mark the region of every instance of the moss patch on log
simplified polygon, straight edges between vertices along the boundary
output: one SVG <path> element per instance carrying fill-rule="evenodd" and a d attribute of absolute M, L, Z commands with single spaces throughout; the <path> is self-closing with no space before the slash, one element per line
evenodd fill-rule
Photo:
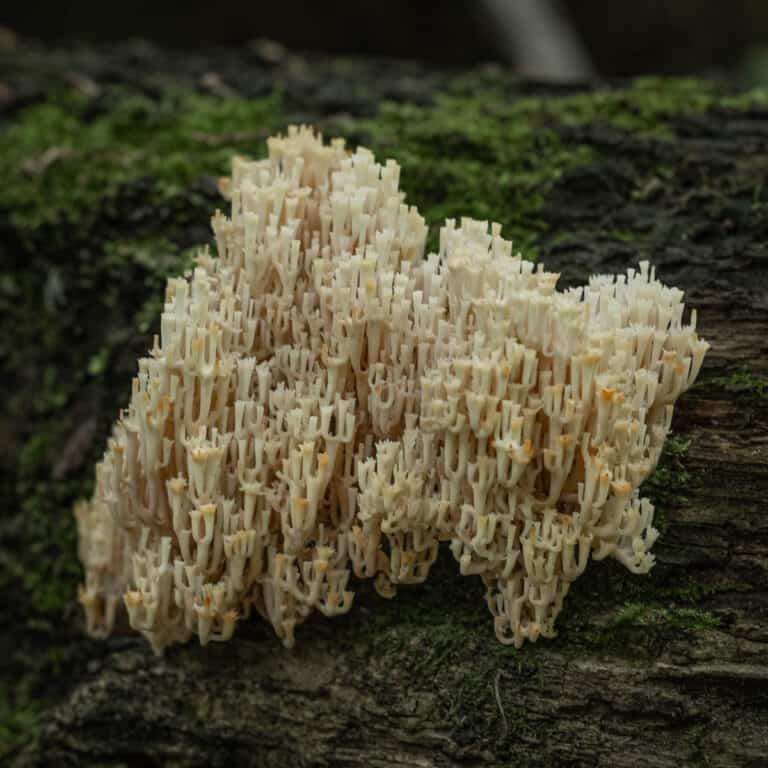
<path fill-rule="evenodd" d="M 83 664 L 93 649 L 79 634 L 75 596 L 79 573 L 71 503 L 89 492 L 93 462 L 102 451 L 109 424 L 128 393 L 137 356 L 145 352 L 158 323 L 165 279 L 188 268 L 195 244 L 209 241 L 208 218 L 220 200 L 215 186 L 233 154 L 260 155 L 265 137 L 295 118 L 307 119 L 402 163 L 404 188 L 435 230 L 444 218 L 463 215 L 500 221 L 527 256 L 597 237 L 593 225 L 578 221 L 554 232 L 549 208 L 564 179 L 600 166 L 617 136 L 648 143 L 649 161 L 627 196 L 637 204 L 650 202 L 676 171 L 663 151 L 688 117 L 714 110 L 738 113 L 768 103 L 764 92 L 724 97 L 716 86 L 696 81 L 644 79 L 629 85 L 538 97 L 498 74 L 476 73 L 452 79 L 426 103 L 385 102 L 374 117 L 318 110 L 308 115 L 297 100 L 278 92 L 257 100 L 166 86 L 154 88 L 102 84 L 95 95 L 60 88 L 16 113 L 0 133 L 0 253 L 0 356 L 5 372 L 0 432 L 3 436 L 1 488 L 7 503 L 0 522 L 4 547 L 0 556 L 0 621 L 20 628 L 14 641 L 1 644 L 0 756 L 30 734 L 36 721 L 31 700 L 42 695 L 57 696 L 57 676 L 65 666 Z M 526 730 L 495 676 L 500 666 L 529 676 L 537 673 L 535 647 L 521 654 L 496 642 L 478 581 L 459 578 L 450 562 L 423 588 L 403 591 L 393 603 L 378 602 L 359 631 L 370 640 L 370 651 L 384 659 L 408 646 L 408 663 L 441 678 L 445 694 L 439 702 L 459 730 L 482 731 L 490 741 L 504 724 L 505 735 Z M 663 568 L 644 581 L 604 564 L 579 583 L 561 619 L 562 647 L 580 642 L 621 652 L 622 632 L 669 630 L 710 631 L 719 620 L 692 607 L 702 597 L 695 584 L 679 582 L 679 572 Z M 686 488 L 685 440 L 671 441 L 649 488 L 662 511 L 678 504 Z M 613 222 L 598 237 L 625 248 L 648 240 L 648 231 Z M 729 383 L 763 398 L 763 380 L 740 374 Z M 458 683 L 462 659 L 479 659 L 465 683 Z M 591 629 L 596 606 L 609 614 L 602 627 Z M 763 191 L 756 188 L 752 205 L 765 206 Z"/>
<path fill-rule="evenodd" d="M 712 378 L 710 382 L 713 386 L 720 387 L 741 397 L 749 399 L 754 398 L 758 400 L 768 400 L 768 377 L 754 373 L 748 366 L 740 366 L 739 368 L 727 375 Z"/>
<path fill-rule="evenodd" d="M 23 109 L 0 136 L 0 172 L 8 182 L 0 191 L 0 207 L 8 211 L 9 223 L 29 245 L 44 239 L 46 248 L 86 235 L 102 216 L 125 216 L 124 195 L 132 190 L 148 221 L 140 222 L 153 229 L 157 227 L 157 219 L 171 217 L 176 227 L 195 220 L 200 208 L 208 215 L 208 199 L 196 189 L 202 177 L 221 175 L 234 153 L 264 154 L 264 139 L 282 125 L 280 94 L 260 100 L 224 99 L 180 91 L 165 91 L 154 98 L 134 93 L 109 92 L 96 104 L 86 96 L 72 91 L 51 96 L 46 102 Z"/>

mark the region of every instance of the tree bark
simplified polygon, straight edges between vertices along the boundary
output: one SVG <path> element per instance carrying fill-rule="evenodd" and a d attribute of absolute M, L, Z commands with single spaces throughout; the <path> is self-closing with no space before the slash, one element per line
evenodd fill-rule
<path fill-rule="evenodd" d="M 564 172 L 548 187 L 540 215 L 546 225 L 537 239 L 538 258 L 569 285 L 591 273 L 621 269 L 643 256 L 652 259 L 664 281 L 685 289 L 687 303 L 698 310 L 700 334 L 712 344 L 700 382 L 680 400 L 673 424 L 675 440 L 649 490 L 663 519 L 655 572 L 647 578 L 626 575 L 616 564 L 594 563 L 574 587 L 558 624 L 560 637 L 515 651 L 497 644 L 477 580 L 459 578 L 449 556 L 442 557 L 427 583 L 385 602 L 364 585 L 349 615 L 332 621 L 313 618 L 298 631 L 296 647 L 287 651 L 257 619 L 242 625 L 230 643 L 199 648 L 193 643 L 156 658 L 141 639 L 128 635 L 93 644 L 73 633 L 70 642 L 83 644 L 85 658 L 59 675 L 58 694 L 43 713 L 36 741 L 14 756 L 18 765 L 431 766 L 768 766 L 768 410 L 768 258 L 764 242 L 768 226 L 762 187 L 768 160 L 768 110 L 757 105 L 715 100 L 702 111 L 671 111 L 672 135 L 661 138 L 599 118 L 554 127 L 561 142 L 589 145 L 597 156 Z M 114 51 L 56 52 L 43 59 L 27 50 L 16 57 L 10 77 L 9 113 L 46 98 L 52 69 L 68 70 L 102 89 L 116 71 L 138 82 L 156 72 L 184 87 L 216 89 L 249 96 L 281 84 L 293 116 L 328 124 L 347 116 L 374 115 L 381 99 L 427 105 L 452 74 L 366 61 L 342 62 L 259 50 L 173 58 L 152 49 L 140 56 L 131 48 Z M 531 93 L 555 100 L 564 90 L 512 81 L 496 71 L 511 100 Z M 637 243 L 615 232 L 636 232 Z M 488 71 L 466 75 L 482 80 Z M 566 93 L 592 93 L 592 87 Z"/>

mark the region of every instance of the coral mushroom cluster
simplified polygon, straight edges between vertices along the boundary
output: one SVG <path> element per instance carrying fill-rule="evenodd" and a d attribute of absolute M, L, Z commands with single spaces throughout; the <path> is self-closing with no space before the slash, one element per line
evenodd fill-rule
<path fill-rule="evenodd" d="M 557 292 L 557 276 L 514 255 L 498 226 L 472 220 L 448 221 L 441 231 L 439 252 L 425 255 L 426 223 L 399 190 L 399 166 L 391 160 L 381 166 L 365 148 L 348 154 L 341 140 L 326 145 L 311 130 L 291 128 L 286 137 L 270 138 L 266 161 L 234 160 L 232 178 L 222 183 L 231 199 L 231 215 L 212 218 L 218 255 L 203 251 L 190 278 L 169 280 L 159 337 L 134 378 L 130 406 L 122 412 L 97 471 L 94 498 L 76 509 L 86 582 L 80 593 L 91 633 L 111 631 L 119 602 L 125 603 L 131 626 L 145 635 L 156 650 L 197 635 L 201 643 L 231 638 L 237 621 L 256 609 L 290 647 L 296 626 L 316 610 L 329 617 L 350 610 L 354 579 L 373 578 L 378 593 L 391 597 L 397 585 L 424 582 L 443 542 L 448 542 L 462 574 L 482 577 L 498 640 L 517 645 L 555 634 L 554 624 L 570 586 L 592 559 L 614 557 L 636 574 L 652 568 L 653 506 L 637 490 L 658 461 L 678 396 L 695 381 L 708 346 L 683 319 L 682 292 L 659 283 L 646 262 L 622 275 L 593 277 L 585 287 Z"/>

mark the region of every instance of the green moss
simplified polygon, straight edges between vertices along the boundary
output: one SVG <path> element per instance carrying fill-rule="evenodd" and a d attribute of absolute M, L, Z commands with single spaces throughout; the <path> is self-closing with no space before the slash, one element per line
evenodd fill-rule
<path fill-rule="evenodd" d="M 77 584 L 81 576 L 76 549 L 76 532 L 71 510 L 72 500 L 90 493 L 91 479 L 61 480 L 38 479 L 46 464 L 37 465 L 31 478 L 24 475 L 19 479 L 16 491 L 19 497 L 22 517 L 12 532 L 6 535 L 6 546 L 0 554 L 0 593 L 6 596 L 2 612 L 12 613 L 14 609 L 40 620 L 55 622 L 59 620 L 65 608 L 75 600 Z"/>
<path fill-rule="evenodd" d="M 718 101 L 718 107 L 739 112 L 765 108 L 768 104 L 768 89 L 764 86 L 757 86 L 742 93 L 726 95 Z"/>
<path fill-rule="evenodd" d="M 622 656 L 657 656 L 662 645 L 673 640 L 686 631 L 693 632 L 717 628 L 721 620 L 703 606 L 717 596 L 752 590 L 748 584 L 720 579 L 704 581 L 700 575 L 689 575 L 682 569 L 658 562 L 649 574 L 642 576 L 633 575 L 617 562 L 610 560 L 599 563 L 591 563 L 583 577 L 572 586 L 557 625 L 560 636 L 558 642 L 563 650 L 579 654 L 582 644 Z"/>
<path fill-rule="evenodd" d="M 672 630 L 675 635 L 681 632 L 699 632 L 717 629 L 720 625 L 720 619 L 710 612 L 693 607 L 665 607 L 659 604 L 628 603 L 609 616 L 606 623 L 593 629 L 588 635 L 589 640 L 600 646 L 615 648 L 627 639 L 628 635 L 637 635 L 637 631 L 642 631 L 646 646 L 655 644 Z"/>
<path fill-rule="evenodd" d="M 589 645 L 597 647 L 609 652 L 623 655 L 629 646 L 633 655 L 644 654 L 657 655 L 662 646 L 682 632 L 691 633 L 705 632 L 718 629 L 721 623 L 718 617 L 710 612 L 694 607 L 667 607 L 657 602 L 655 603 L 626 603 L 614 610 L 606 617 L 592 624 L 583 632 L 581 639 Z"/>
<path fill-rule="evenodd" d="M 657 594 L 653 602 L 629 602 L 619 605 L 606 615 L 591 622 L 578 636 L 581 641 L 609 652 L 623 655 L 629 641 L 634 653 L 644 652 L 656 656 L 663 645 L 681 634 L 710 631 L 720 628 L 720 618 L 711 612 L 694 606 L 664 605 L 662 594 Z"/>
<path fill-rule="evenodd" d="M 32 739 L 37 732 L 41 710 L 39 704 L 22 694 L 5 686 L 0 686 L 0 761 L 8 758 L 16 748 Z"/>
<path fill-rule="evenodd" d="M 86 98 L 68 93 L 24 110 L 0 136 L 0 173 L 5 181 L 0 192 L 0 207 L 8 211 L 11 224 L 22 237 L 33 241 L 44 231 L 46 237 L 72 239 L 72 227 L 82 236 L 103 216 L 116 212 L 119 195 L 142 183 L 140 206 L 156 211 L 167 205 L 188 217 L 195 207 L 193 186 L 202 175 L 220 175 L 227 170 L 233 153 L 263 154 L 264 138 L 282 123 L 279 96 L 258 100 L 220 99 L 181 92 L 166 92 L 158 99 L 116 92 L 94 113 L 94 107 Z"/>
<path fill-rule="evenodd" d="M 742 396 L 760 399 L 768 399 L 768 378 L 755 374 L 746 366 L 742 366 L 726 376 L 716 377 L 711 380 L 711 384 Z"/>
<path fill-rule="evenodd" d="M 667 625 L 675 628 L 694 631 L 701 630 L 714 629 L 720 626 L 720 619 L 709 612 L 694 608 L 667 608 L 639 603 L 627 603 L 616 613 L 609 620 L 608 628 L 616 628 L 626 626 L 650 626 Z"/>
<path fill-rule="evenodd" d="M 764 103 L 766 89 L 755 89 L 743 94 L 729 96 L 718 83 L 692 78 L 667 78 L 655 76 L 644 76 L 617 87 L 605 84 L 556 97 L 550 94 L 546 98 L 528 97 L 520 99 L 521 109 L 540 114 L 544 112 L 562 124 L 578 125 L 588 123 L 603 123 L 628 131 L 645 135 L 658 135 L 660 129 L 666 137 L 671 127 L 668 122 L 682 115 L 699 113 L 722 103 L 734 108 Z M 496 98 L 516 95 L 510 92 L 510 86 L 515 87 L 503 71 L 480 74 L 475 72 L 457 77 L 448 85 L 450 92 L 467 97 L 479 93 L 494 93 Z"/>
<path fill-rule="evenodd" d="M 633 231 L 629 230 L 613 229 L 615 230 L 610 230 L 604 233 L 603 237 L 625 243 L 631 243 L 636 239 L 637 235 Z"/>
<path fill-rule="evenodd" d="M 691 78 L 674 78 L 645 77 L 634 80 L 628 88 L 617 89 L 603 88 L 551 101 L 551 109 L 557 113 L 564 124 L 571 125 L 604 123 L 614 128 L 641 136 L 650 136 L 663 139 L 671 138 L 675 132 L 671 120 L 682 115 L 702 112 L 716 104 L 717 89 L 714 84 Z"/>

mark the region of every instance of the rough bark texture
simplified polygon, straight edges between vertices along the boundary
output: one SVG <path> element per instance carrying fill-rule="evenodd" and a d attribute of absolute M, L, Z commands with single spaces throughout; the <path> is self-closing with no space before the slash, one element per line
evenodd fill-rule
<path fill-rule="evenodd" d="M 700 382 L 680 402 L 668 451 L 648 488 L 662 520 L 657 567 L 649 578 L 632 577 L 614 563 L 593 564 L 569 597 L 558 639 L 515 651 L 497 644 L 477 581 L 458 577 L 449 556 L 439 562 L 428 583 L 384 602 L 364 586 L 350 614 L 334 621 L 313 619 L 298 632 L 296 649 L 288 651 L 258 621 L 241 626 L 233 643 L 175 648 L 161 659 L 129 633 L 100 644 L 83 639 L 72 599 L 77 578 L 68 506 L 84 485 L 107 425 L 126 395 L 133 362 L 155 325 L 143 321 L 144 301 L 183 260 L 155 266 L 152 236 L 162 236 L 170 253 L 207 238 L 204 226 L 217 200 L 208 169 L 158 193 L 151 174 L 119 180 L 107 201 L 99 192 L 84 225 L 80 208 L 43 220 L 15 215 L 25 201 L 0 195 L 0 246 L 4 264 L 5 333 L 41 335 L 20 359 L 7 341 L 1 347 L 9 372 L 2 424 L 9 505 L 2 519 L 3 670 L 7 755 L 20 765 L 486 766 L 495 765 L 638 766 L 760 766 L 768 764 L 768 489 L 768 195 L 762 186 L 768 169 L 768 109 L 760 94 L 732 95 L 706 83 L 654 81 L 566 90 L 511 81 L 501 70 L 443 74 L 396 63 L 307 59 L 268 48 L 175 57 L 137 44 L 109 50 L 39 50 L 26 45 L 0 53 L 6 131 L 32 132 L 40 113 L 28 110 L 76 89 L 81 125 L 99 124 L 138 96 L 147 115 L 171 91 L 195 92 L 206 110 L 263 97 L 279 86 L 282 111 L 244 137 L 229 135 L 227 123 L 200 127 L 199 146 L 251 152 L 275 121 L 312 120 L 400 158 L 409 197 L 428 214 L 466 211 L 500 217 L 528 249 L 570 283 L 650 257 L 664 280 L 686 289 L 687 301 L 699 309 L 699 331 L 713 344 Z M 5 148 L 19 185 L 42 173 L 44 195 L 70 152 L 90 164 L 136 127 L 123 126 L 96 148 L 51 140 L 48 155 L 16 138 Z M 151 263 L 119 260 L 145 243 Z M 65 338 L 36 323 L 54 323 L 45 302 L 51 302 Z M 431 170 L 417 162 L 428 150 L 445 159 Z M 116 303 L 101 305 L 107 283 L 120 286 Z M 44 383 L 51 367 L 61 392 Z M 483 209 L 475 198 L 485 193 L 493 200 Z M 163 207 L 143 209 L 160 194 Z M 62 599 L 46 591 L 60 583 Z"/>

